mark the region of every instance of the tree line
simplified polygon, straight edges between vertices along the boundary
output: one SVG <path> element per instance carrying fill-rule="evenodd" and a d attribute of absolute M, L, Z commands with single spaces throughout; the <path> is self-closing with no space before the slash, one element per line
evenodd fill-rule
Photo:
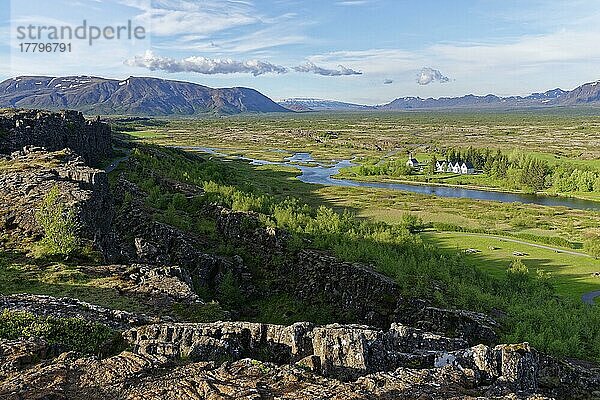
<path fill-rule="evenodd" d="M 476 170 L 481 170 L 493 178 L 504 179 L 510 186 L 526 188 L 536 191 L 552 189 L 558 192 L 600 192 L 600 171 L 584 166 L 577 166 L 571 163 L 565 163 L 553 165 L 544 160 L 538 158 L 534 155 L 521 151 L 514 151 L 510 156 L 499 150 L 493 150 L 488 148 L 480 149 L 470 147 L 465 149 L 448 149 L 444 155 L 447 160 L 472 163 Z"/>

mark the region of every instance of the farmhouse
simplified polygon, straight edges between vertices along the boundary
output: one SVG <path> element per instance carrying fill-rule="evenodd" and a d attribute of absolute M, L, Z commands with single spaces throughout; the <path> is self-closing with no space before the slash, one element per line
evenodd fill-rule
<path fill-rule="evenodd" d="M 455 161 L 450 161 L 448 164 L 447 172 L 451 172 L 453 173 L 460 174 L 461 172 L 460 164 L 458 161 L 454 162 Z"/>
<path fill-rule="evenodd" d="M 463 174 L 474 174 L 475 170 L 473 164 L 469 162 L 463 162 L 460 166 L 460 173 Z"/>
<path fill-rule="evenodd" d="M 447 172 L 447 161 L 436 161 L 436 165 L 435 166 L 436 172 Z"/>
<path fill-rule="evenodd" d="M 469 162 L 449 161 L 436 161 L 436 172 L 445 172 L 459 174 L 474 174 L 475 170 L 473 164 Z"/>

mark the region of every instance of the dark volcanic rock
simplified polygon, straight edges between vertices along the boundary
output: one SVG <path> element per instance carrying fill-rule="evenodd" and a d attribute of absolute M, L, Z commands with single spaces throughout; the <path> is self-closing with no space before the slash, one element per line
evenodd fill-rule
<path fill-rule="evenodd" d="M 375 271 L 369 266 L 341 261 L 322 252 L 311 250 L 303 250 L 298 253 L 293 261 L 285 265 L 281 270 L 282 280 L 297 297 L 308 302 L 318 299 L 334 305 L 341 312 L 353 315 L 358 322 L 382 327 L 387 326 L 393 321 L 397 302 L 401 301 L 397 284 L 391 279 Z"/>
<path fill-rule="evenodd" d="M 419 327 L 423 329 L 444 334 L 452 333 L 463 338 L 473 345 L 482 343 L 490 345 L 498 342 L 499 338 L 496 332 L 500 326 L 491 318 L 484 314 L 463 310 L 451 310 L 434 307 L 424 307 L 413 314 L 399 316 L 399 320 Z"/>
<path fill-rule="evenodd" d="M 253 212 L 244 212 L 234 211 L 221 207 L 216 208 L 217 222 L 217 229 L 225 238 L 234 242 L 251 244 L 252 246 L 261 248 L 264 252 L 282 251 L 287 243 L 289 236 L 287 232 L 281 229 L 270 227 L 266 227 L 261 224 L 258 214 Z"/>
<path fill-rule="evenodd" d="M 12 340 L 0 339 L 0 375 L 18 371 L 42 360 L 53 357 L 58 355 L 56 347 L 49 346 L 43 339 L 37 338 L 30 338 L 28 339 L 20 339 Z"/>
<path fill-rule="evenodd" d="M 124 333 L 124 337 L 133 345 L 134 353 L 189 358 L 199 361 L 216 361 L 229 358 L 235 360 L 248 357 L 279 363 L 305 363 L 308 356 L 313 366 L 318 365 L 319 372 L 327 376 L 333 376 L 347 381 L 372 372 L 393 370 L 401 366 L 411 366 L 434 367 L 435 352 L 455 350 L 467 347 L 467 343 L 460 339 L 447 338 L 412 328 L 394 324 L 388 332 L 362 325 L 331 325 L 316 327 L 309 323 L 298 323 L 288 326 L 243 322 L 215 322 L 217 323 L 194 324 L 187 323 L 150 325 L 131 329 Z"/>
<path fill-rule="evenodd" d="M 81 113 L 74 111 L 62 111 L 55 113 L 36 110 L 2 110 L 0 114 L 0 153 L 8 153 L 19 150 L 28 145 L 43 147 L 51 152 L 68 148 L 85 159 L 89 165 L 95 165 L 111 156 L 112 152 L 110 127 L 98 120 L 86 121 Z"/>
<path fill-rule="evenodd" d="M 66 353 L 53 360 L 42 361 L 32 366 L 27 354 L 43 354 L 44 342 L 24 341 L 5 353 L 0 342 L 0 358 L 15 360 L 24 355 L 17 369 L 8 368 L 0 378 L 0 397 L 10 399 L 32 398 L 143 399 L 221 399 L 225 398 L 337 399 L 544 399 L 548 389 L 571 393 L 560 398 L 593 398 L 593 385 L 586 388 L 590 390 L 586 395 L 576 379 L 581 375 L 562 375 L 555 380 L 552 387 L 538 387 L 544 368 L 538 353 L 526 344 L 497 346 L 492 348 L 483 345 L 459 350 L 466 342 L 442 337 L 399 325 L 388 331 L 357 325 L 333 325 L 318 327 L 305 323 L 284 326 L 238 322 L 219 322 L 210 324 L 159 324 L 130 329 L 124 335 L 133 345 L 133 350 L 102 360 L 94 358 L 78 358 L 72 353 Z M 417 367 L 401 365 L 409 359 L 409 353 L 426 361 Z M 437 350 L 456 348 L 449 353 Z M 175 360 L 182 356 L 190 361 Z"/>
<path fill-rule="evenodd" d="M 246 357 L 257 358 L 256 365 L 269 362 L 295 364 L 314 373 L 346 382 L 364 383 L 370 391 L 403 389 L 418 393 L 418 384 L 403 378 L 423 376 L 437 376 L 440 393 L 453 389 L 488 398 L 527 398 L 533 393 L 542 393 L 561 398 L 594 398 L 593 392 L 600 389 L 600 375 L 596 372 L 584 369 L 565 362 L 558 362 L 537 352 L 526 343 L 494 346 L 479 345 L 471 347 L 462 339 L 445 337 L 395 323 L 388 331 L 361 325 L 338 325 L 314 326 L 308 323 L 298 323 L 288 326 L 241 322 L 218 322 L 207 324 L 160 324 L 132 328 L 123 335 L 133 346 L 133 352 L 143 356 L 177 358 L 181 357 L 204 362 L 228 359 L 237 360 Z M 448 381 L 443 378 L 446 373 L 461 379 Z"/>
<path fill-rule="evenodd" d="M 115 235 L 107 238 L 102 244 L 103 252 L 111 262 L 128 263 L 140 263 L 161 266 L 176 265 L 182 267 L 198 285 L 213 289 L 218 287 L 227 273 L 232 273 L 244 293 L 251 294 L 255 290 L 252 281 L 252 276 L 240 257 L 225 257 L 208 254 L 203 251 L 204 245 L 198 238 L 177 228 L 154 220 L 144 204 L 145 195 L 136 185 L 121 176 L 118 181 L 116 194 L 119 203 L 126 193 L 130 194 L 132 199 L 128 204 L 118 203 L 120 210 L 120 217 L 114 221 Z M 189 187 L 185 191 L 192 191 Z"/>

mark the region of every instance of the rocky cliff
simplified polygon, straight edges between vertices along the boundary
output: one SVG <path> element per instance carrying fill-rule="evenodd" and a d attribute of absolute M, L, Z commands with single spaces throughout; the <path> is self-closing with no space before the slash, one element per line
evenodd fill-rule
<path fill-rule="evenodd" d="M 58 188 L 61 202 L 74 212 L 80 234 L 85 237 L 91 239 L 109 230 L 113 215 L 107 177 L 104 171 L 87 166 L 83 159 L 68 148 L 50 152 L 41 147 L 27 146 L 20 150 L 4 156 L 0 154 L 0 227 L 6 232 L 23 238 L 30 237 L 39 237 L 42 233 L 41 227 L 36 218 L 36 213 L 44 199 L 54 187 Z"/>
<path fill-rule="evenodd" d="M 71 352 L 57 355 L 43 339 L 0 340 L 0 396 L 5 399 L 42 398 L 65 399 L 79 398 L 98 399 L 262 399 L 500 399 L 598 398 L 600 387 L 598 375 L 569 363 L 558 361 L 538 353 L 527 344 L 469 347 L 463 340 L 444 337 L 398 324 L 386 330 L 356 325 L 315 326 L 309 323 L 299 323 L 289 326 L 236 322 L 219 322 L 208 324 L 172 324 L 144 325 L 126 330 L 123 334 L 132 349 L 104 359 L 83 357 Z"/>
<path fill-rule="evenodd" d="M 0 153 L 8 153 L 17 151 L 28 145 L 42 147 L 50 151 L 62 150 L 66 148 L 83 157 L 88 164 L 95 165 L 111 156 L 112 151 L 110 127 L 98 120 L 86 120 L 81 113 L 74 111 L 62 111 L 55 113 L 37 110 L 19 110 L 7 109 L 0 111 Z"/>

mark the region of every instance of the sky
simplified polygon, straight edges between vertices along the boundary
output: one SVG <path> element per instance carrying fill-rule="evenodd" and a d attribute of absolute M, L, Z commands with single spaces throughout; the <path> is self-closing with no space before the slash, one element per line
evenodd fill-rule
<path fill-rule="evenodd" d="M 276 100 L 294 97 L 330 99 L 365 104 L 382 104 L 403 96 L 433 97 L 460 96 L 467 94 L 525 95 L 559 87 L 568 91 L 583 83 L 600 79 L 600 3 L 596 0 L 470 0 L 438 1 L 426 0 L 54 0 L 2 0 L 0 4 L 0 80 L 22 75 L 90 75 L 121 79 L 131 76 L 149 76 L 188 81 L 214 87 L 246 86 L 254 88 Z M 85 19 L 87 28 L 93 26 L 103 30 L 128 25 L 144 29 L 143 37 L 101 38 L 89 42 L 90 30 L 85 38 L 48 38 L 49 27 L 79 27 Z M 23 43 L 60 42 L 71 44 L 71 52 L 23 52 Z M 46 27 L 39 36 L 19 37 L 20 28 L 31 26 L 35 29 Z"/>

